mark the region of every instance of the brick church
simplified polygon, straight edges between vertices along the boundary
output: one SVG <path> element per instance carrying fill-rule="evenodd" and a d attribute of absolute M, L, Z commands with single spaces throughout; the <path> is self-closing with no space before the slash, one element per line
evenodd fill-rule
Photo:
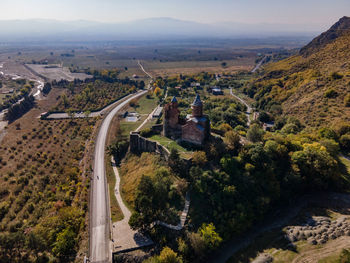
<path fill-rule="evenodd" d="M 192 114 L 188 115 L 185 119 L 180 118 L 180 112 L 178 108 L 178 103 L 176 97 L 173 97 L 170 103 L 166 104 L 164 107 L 163 135 L 172 139 L 179 139 L 183 141 L 198 145 L 202 145 L 208 139 L 210 135 L 210 123 L 209 118 L 205 115 L 203 115 L 203 104 L 201 100 L 199 95 L 197 94 L 195 99 L 191 106 L 192 110 Z"/>

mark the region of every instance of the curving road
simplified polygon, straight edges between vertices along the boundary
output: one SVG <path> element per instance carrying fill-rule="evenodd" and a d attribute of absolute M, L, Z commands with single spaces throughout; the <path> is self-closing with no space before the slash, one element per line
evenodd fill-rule
<path fill-rule="evenodd" d="M 247 112 L 245 113 L 247 117 L 247 126 L 249 127 L 251 122 L 250 118 L 251 112 L 252 114 L 252 109 L 247 102 L 242 99 L 233 93 L 231 86 L 230 88 L 230 94 L 238 100 L 247 107 Z"/>
<path fill-rule="evenodd" d="M 92 183 L 90 215 L 90 262 L 111 262 L 110 238 L 110 222 L 109 199 L 108 188 L 105 173 L 105 146 L 109 127 L 114 116 L 128 103 L 133 99 L 143 95 L 149 91 L 145 90 L 137 93 L 122 102 L 111 111 L 102 122 L 96 141 L 94 159 L 94 171 Z"/>

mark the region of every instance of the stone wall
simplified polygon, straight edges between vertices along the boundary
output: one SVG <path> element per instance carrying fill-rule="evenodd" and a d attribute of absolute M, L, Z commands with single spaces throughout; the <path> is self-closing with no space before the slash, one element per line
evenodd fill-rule
<path fill-rule="evenodd" d="M 168 160 L 170 153 L 166 148 L 158 143 L 159 142 L 152 141 L 148 139 L 141 136 L 140 136 L 139 132 L 131 132 L 130 135 L 130 151 L 133 153 L 152 152 L 157 153 L 164 157 L 167 161 Z"/>

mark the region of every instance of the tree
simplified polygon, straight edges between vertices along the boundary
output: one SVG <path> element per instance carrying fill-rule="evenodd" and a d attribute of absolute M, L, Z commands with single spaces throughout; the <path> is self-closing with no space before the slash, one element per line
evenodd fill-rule
<path fill-rule="evenodd" d="M 270 115 L 263 111 L 259 113 L 259 115 L 258 119 L 261 123 L 262 122 L 266 123 L 271 121 L 271 119 Z"/>
<path fill-rule="evenodd" d="M 122 140 L 124 141 L 117 141 L 114 143 L 108 146 L 107 149 L 108 154 L 113 156 L 116 160 L 122 160 L 120 159 L 124 156 L 128 149 L 129 145 L 128 141 Z"/>
<path fill-rule="evenodd" d="M 234 131 L 229 131 L 227 132 L 226 132 L 224 137 L 224 141 L 227 146 L 227 148 L 231 151 L 237 151 L 241 146 L 240 141 L 240 137 L 238 133 Z"/>
<path fill-rule="evenodd" d="M 181 263 L 183 262 L 181 258 L 181 257 L 178 256 L 176 252 L 174 252 L 171 248 L 167 247 L 164 247 L 161 252 L 159 256 L 155 256 L 148 259 L 143 262 L 146 263 Z"/>
<path fill-rule="evenodd" d="M 201 228 L 198 231 L 203 239 L 208 250 L 213 250 L 217 248 L 218 248 L 222 241 L 222 239 L 216 231 L 215 233 L 215 227 L 212 222 L 211 224 L 203 224 Z"/>
<path fill-rule="evenodd" d="M 42 91 L 44 91 L 42 92 L 46 95 L 50 92 L 51 88 L 51 83 L 45 83 L 45 84 Z"/>
<path fill-rule="evenodd" d="M 139 184 L 137 190 L 135 201 L 135 211 L 132 215 L 129 221 L 130 226 L 134 229 L 149 230 L 152 223 L 158 220 L 163 220 L 164 216 L 168 213 L 170 197 L 169 196 L 171 183 L 169 177 L 169 173 L 167 169 L 160 168 L 156 172 L 155 176 L 152 178 L 148 176 L 142 176 Z"/>
<path fill-rule="evenodd" d="M 292 155 L 292 161 L 295 166 L 295 171 L 300 174 L 303 179 L 308 185 L 310 187 L 316 189 L 327 189 L 329 185 L 335 177 L 338 170 L 337 161 L 327 152 L 326 148 L 318 143 L 311 144 L 303 144 L 303 150 L 294 152 Z"/>
<path fill-rule="evenodd" d="M 178 152 L 177 149 L 173 148 L 172 147 L 168 160 L 168 164 L 170 168 L 171 168 L 173 172 L 177 174 L 181 174 L 183 171 L 184 170 L 183 161 L 182 161 Z"/>
<path fill-rule="evenodd" d="M 160 97 L 162 92 L 161 93 L 161 89 L 158 87 L 156 87 L 154 91 L 154 94 L 158 97 Z"/>
<path fill-rule="evenodd" d="M 282 133 L 287 134 L 297 134 L 299 132 L 299 128 L 293 123 L 287 123 L 281 130 Z"/>
<path fill-rule="evenodd" d="M 192 159 L 193 163 L 199 166 L 204 166 L 207 162 L 208 161 L 206 155 L 207 154 L 203 151 L 197 151 L 193 153 Z"/>
<path fill-rule="evenodd" d="M 54 242 L 53 252 L 56 256 L 62 259 L 70 256 L 75 252 L 74 250 L 76 242 L 75 237 L 76 239 L 76 235 L 73 230 L 69 227 L 68 227 L 58 234 L 57 237 L 55 244 Z"/>
<path fill-rule="evenodd" d="M 263 135 L 264 135 L 264 131 L 260 128 L 258 124 L 252 124 L 249 129 L 247 133 L 247 139 L 253 142 L 257 142 L 262 141 Z"/>
<path fill-rule="evenodd" d="M 172 249 L 168 247 L 164 247 L 159 256 L 159 262 L 162 263 L 182 263 L 182 262 L 181 258 L 177 256 L 177 252 L 176 254 Z"/>

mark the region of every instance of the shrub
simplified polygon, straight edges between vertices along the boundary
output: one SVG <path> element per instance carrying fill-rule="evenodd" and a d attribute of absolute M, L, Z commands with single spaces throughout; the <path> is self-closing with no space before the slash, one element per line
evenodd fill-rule
<path fill-rule="evenodd" d="M 324 93 L 324 97 L 327 98 L 333 98 L 337 97 L 338 93 L 333 89 L 329 89 Z"/>
<path fill-rule="evenodd" d="M 252 124 L 247 133 L 247 139 L 253 142 L 257 142 L 262 140 L 264 133 L 264 131 L 256 124 Z"/>
<path fill-rule="evenodd" d="M 141 136 L 144 137 L 149 137 L 153 135 L 153 130 L 150 128 L 145 128 L 147 129 L 143 129 L 140 133 Z"/>
<path fill-rule="evenodd" d="M 346 135 L 342 135 L 339 140 L 340 146 L 342 150 L 346 152 L 350 152 L 350 134 L 344 134 Z"/>
<path fill-rule="evenodd" d="M 350 107 L 350 94 L 347 94 L 344 99 L 344 103 L 346 107 Z"/>
<path fill-rule="evenodd" d="M 337 72 L 333 72 L 331 75 L 331 79 L 333 80 L 342 79 L 343 77 L 343 75 Z"/>
<path fill-rule="evenodd" d="M 206 153 L 203 151 L 197 151 L 193 153 L 192 161 L 197 165 L 202 166 L 206 164 L 208 160 L 207 161 Z"/>
<path fill-rule="evenodd" d="M 325 127 L 319 130 L 319 133 L 320 137 L 330 139 L 337 140 L 337 136 L 336 132 L 333 129 Z"/>
<path fill-rule="evenodd" d="M 286 124 L 282 129 L 281 132 L 285 134 L 295 134 L 299 132 L 299 128 L 297 127 L 298 126 L 292 123 L 290 123 Z"/>

